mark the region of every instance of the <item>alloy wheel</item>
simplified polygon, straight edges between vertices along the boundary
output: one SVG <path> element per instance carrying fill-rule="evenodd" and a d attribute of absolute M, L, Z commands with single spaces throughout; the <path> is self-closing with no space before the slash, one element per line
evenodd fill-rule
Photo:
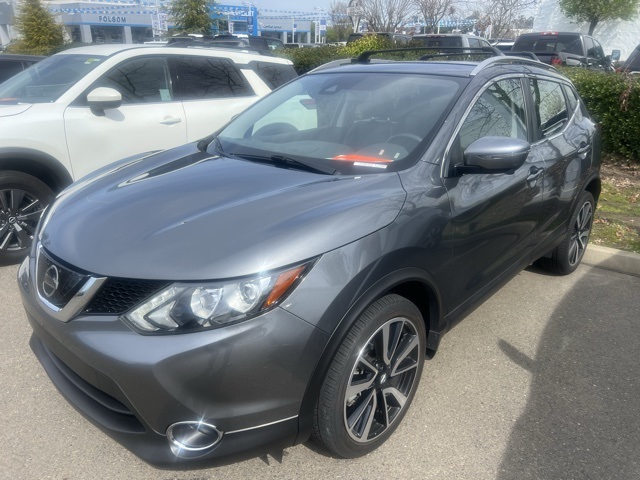
<path fill-rule="evenodd" d="M 24 190 L 16 188 L 0 190 L 0 252 L 14 252 L 26 249 L 31 245 L 37 224 L 44 210 L 44 206 L 40 200 L 32 194 Z"/>
<path fill-rule="evenodd" d="M 349 435 L 355 442 L 364 443 L 373 441 L 388 429 L 399 416 L 407 404 L 408 398 L 417 379 L 420 343 L 416 328 L 409 318 L 393 318 L 382 325 L 369 339 L 360 352 L 351 372 L 344 399 L 344 424 Z"/>
<path fill-rule="evenodd" d="M 592 223 L 593 209 L 591 202 L 585 202 L 576 217 L 571 236 L 569 251 L 569 262 L 572 266 L 577 264 L 583 256 L 588 243 Z"/>

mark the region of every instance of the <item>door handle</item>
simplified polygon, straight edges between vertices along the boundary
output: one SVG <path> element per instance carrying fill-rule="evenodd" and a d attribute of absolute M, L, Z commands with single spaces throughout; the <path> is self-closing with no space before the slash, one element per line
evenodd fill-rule
<path fill-rule="evenodd" d="M 586 142 L 582 142 L 579 147 L 577 151 L 578 156 L 583 159 L 587 157 L 586 156 L 592 147 L 587 143 Z"/>
<path fill-rule="evenodd" d="M 182 122 L 182 119 L 177 117 L 167 116 L 166 117 L 158 123 L 166 125 L 171 125 L 176 124 Z"/>
<path fill-rule="evenodd" d="M 535 166 L 532 166 L 529 170 L 529 174 L 526 178 L 527 184 L 531 187 L 535 186 L 535 185 L 537 181 L 542 175 L 544 171 L 544 168 L 539 168 Z"/>

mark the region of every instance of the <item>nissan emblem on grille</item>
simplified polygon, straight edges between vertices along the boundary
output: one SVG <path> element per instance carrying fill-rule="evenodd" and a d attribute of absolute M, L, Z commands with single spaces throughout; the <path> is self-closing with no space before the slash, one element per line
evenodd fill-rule
<path fill-rule="evenodd" d="M 47 298 L 51 298 L 57 290 L 59 285 L 59 273 L 58 268 L 54 265 L 50 265 L 48 269 L 46 270 L 42 284 L 42 290 L 44 294 Z"/>

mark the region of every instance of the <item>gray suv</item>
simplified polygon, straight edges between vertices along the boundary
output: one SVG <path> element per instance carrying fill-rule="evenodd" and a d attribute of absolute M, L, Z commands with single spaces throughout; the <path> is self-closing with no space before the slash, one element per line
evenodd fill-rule
<path fill-rule="evenodd" d="M 562 275 L 576 270 L 585 252 L 600 188 L 598 131 L 570 81 L 546 64 L 522 58 L 498 56 L 481 61 L 369 61 L 368 53 L 356 61 L 322 67 L 279 88 L 206 139 L 157 154 L 130 159 L 98 171 L 64 191 L 42 216 L 31 253 L 19 268 L 19 286 L 32 331 L 31 347 L 59 391 L 89 420 L 145 460 L 164 467 L 200 466 L 282 449 L 312 438 L 332 454 L 349 458 L 364 455 L 381 445 L 400 424 L 416 393 L 426 358 L 433 356 L 444 334 L 492 292 L 533 262 Z"/>

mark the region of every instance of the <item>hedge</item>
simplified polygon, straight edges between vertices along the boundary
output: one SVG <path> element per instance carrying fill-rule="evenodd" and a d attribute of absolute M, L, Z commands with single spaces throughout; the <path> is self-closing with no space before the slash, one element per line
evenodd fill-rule
<path fill-rule="evenodd" d="M 640 161 L 640 75 L 619 74 L 599 72 L 580 68 L 563 68 L 561 72 L 572 80 L 594 118 L 601 124 L 603 136 L 603 153 L 621 155 Z M 325 63 L 342 58 L 355 58 L 361 51 L 395 48 L 387 38 L 371 36 L 361 39 L 349 45 L 340 47 L 330 46 L 285 50 L 282 55 L 292 60 L 296 71 L 301 75 Z"/>
<path fill-rule="evenodd" d="M 618 154 L 640 161 L 640 75 L 618 74 L 593 71 L 580 68 L 563 68 L 563 73 L 572 80 L 591 114 L 602 125 L 603 143 L 603 153 Z"/>

